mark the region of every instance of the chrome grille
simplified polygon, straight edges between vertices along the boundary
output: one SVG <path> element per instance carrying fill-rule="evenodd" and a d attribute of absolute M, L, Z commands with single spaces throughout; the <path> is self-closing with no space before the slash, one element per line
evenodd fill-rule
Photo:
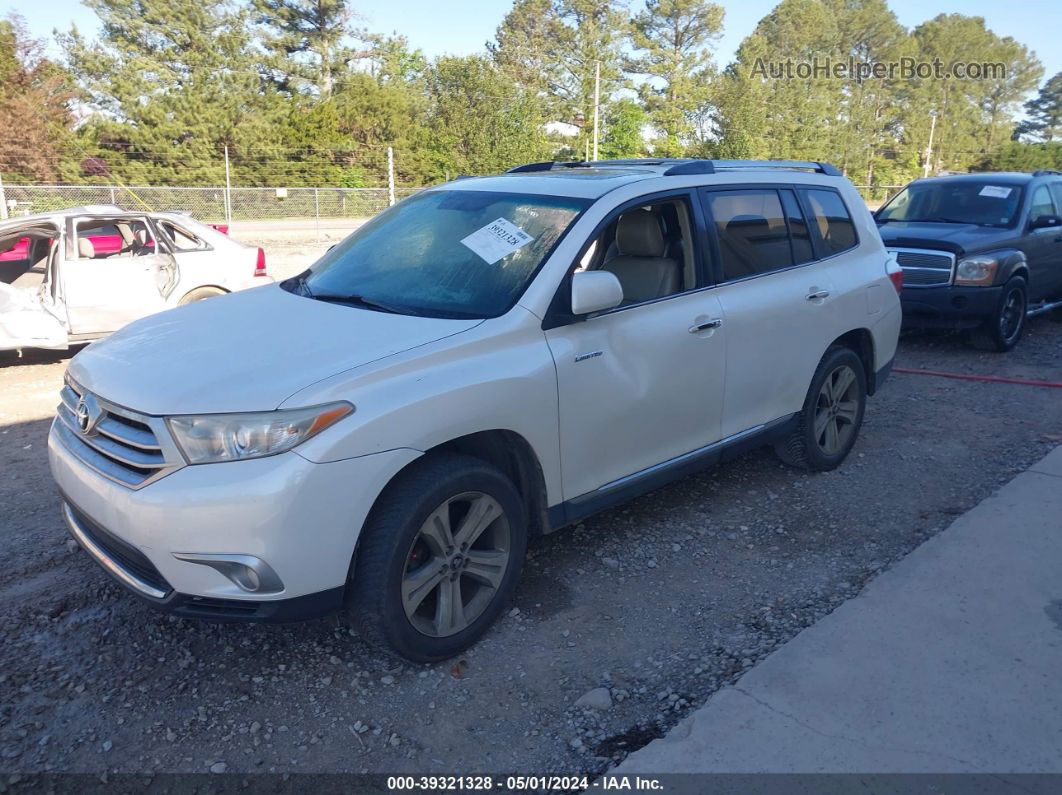
<path fill-rule="evenodd" d="M 922 287 L 945 286 L 951 284 L 955 257 L 950 253 L 930 250 L 908 249 L 889 249 L 889 251 L 896 254 L 897 262 L 904 271 L 904 287 Z"/>
<path fill-rule="evenodd" d="M 60 394 L 61 402 L 57 409 L 56 433 L 65 447 L 84 464 L 104 476 L 132 489 L 138 489 L 183 466 L 183 460 L 169 439 L 163 421 L 116 405 L 84 390 L 68 378 Z M 83 398 L 98 407 L 98 417 L 88 432 L 83 431 L 78 420 L 78 407 Z"/>

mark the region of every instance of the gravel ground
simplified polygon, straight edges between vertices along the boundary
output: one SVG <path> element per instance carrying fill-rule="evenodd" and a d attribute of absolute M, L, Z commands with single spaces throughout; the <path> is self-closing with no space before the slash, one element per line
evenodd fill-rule
<path fill-rule="evenodd" d="M 335 618 L 288 626 L 214 625 L 161 616 L 123 591 L 65 536 L 46 462 L 45 438 L 66 358 L 35 353 L 0 365 L 0 620 L 0 772 L 309 771 L 458 773 L 489 772 L 596 772 L 664 731 L 721 686 L 735 680 L 770 651 L 859 591 L 864 584 L 1062 440 L 1062 393 L 1056 390 L 895 374 L 869 406 L 863 433 L 849 461 L 836 473 L 811 476 L 783 467 L 764 449 L 534 542 L 514 606 L 479 645 L 458 661 L 423 667 L 401 664 L 365 646 Z M 902 342 L 899 365 L 1062 381 L 1062 323 L 1034 320 L 1020 348 L 1008 355 L 981 352 L 952 335 L 907 336 Z"/>

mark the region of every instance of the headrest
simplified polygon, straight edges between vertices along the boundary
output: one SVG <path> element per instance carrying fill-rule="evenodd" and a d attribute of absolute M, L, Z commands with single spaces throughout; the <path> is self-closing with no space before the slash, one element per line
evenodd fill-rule
<path fill-rule="evenodd" d="M 93 243 L 88 238 L 82 237 L 78 239 L 78 250 L 80 258 L 90 259 L 94 258 L 95 252 Z"/>
<path fill-rule="evenodd" d="M 647 257 L 663 257 L 665 253 L 665 244 L 658 217 L 650 212 L 640 209 L 627 212 L 621 215 L 617 223 L 616 238 L 617 247 L 621 255 Z"/>

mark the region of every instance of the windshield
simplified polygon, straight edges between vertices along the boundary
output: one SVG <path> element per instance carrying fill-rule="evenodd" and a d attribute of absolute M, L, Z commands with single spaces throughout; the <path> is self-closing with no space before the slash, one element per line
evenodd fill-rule
<path fill-rule="evenodd" d="M 430 191 L 408 198 L 364 225 L 326 254 L 305 273 L 284 284 L 284 288 L 316 299 L 333 301 L 376 310 L 437 317 L 482 318 L 498 316 L 511 309 L 550 252 L 589 202 L 579 199 L 481 191 Z"/>
<path fill-rule="evenodd" d="M 972 224 L 987 226 L 1011 226 L 1015 219 L 1020 205 L 1022 190 L 1021 186 L 994 182 L 987 176 L 984 181 L 964 180 L 917 183 L 910 184 L 888 202 L 876 215 L 877 222 L 898 221 L 917 221 Z"/>

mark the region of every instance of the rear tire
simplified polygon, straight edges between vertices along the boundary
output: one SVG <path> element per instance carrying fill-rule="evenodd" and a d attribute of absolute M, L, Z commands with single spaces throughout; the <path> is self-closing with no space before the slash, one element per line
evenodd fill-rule
<path fill-rule="evenodd" d="M 347 617 L 363 638 L 418 663 L 438 662 L 460 653 L 482 637 L 513 595 L 525 557 L 527 540 L 526 513 L 518 491 L 504 474 L 477 458 L 449 453 L 428 455 L 400 474 L 382 493 L 365 524 L 348 586 Z"/>
<path fill-rule="evenodd" d="M 1027 288 L 1025 279 L 1016 275 L 1006 283 L 995 312 L 985 323 L 982 330 L 992 348 L 998 352 L 1007 352 L 1014 348 L 1023 334 L 1028 306 Z"/>
<path fill-rule="evenodd" d="M 200 287 L 192 290 L 182 297 L 178 305 L 186 305 L 198 301 L 227 294 L 226 290 L 216 287 Z"/>
<path fill-rule="evenodd" d="M 834 345 L 826 352 L 814 375 L 795 431 L 775 444 L 776 453 L 783 462 L 794 467 L 815 471 L 829 471 L 840 465 L 854 446 L 864 415 L 867 392 L 866 375 L 861 358 L 849 348 Z"/>

